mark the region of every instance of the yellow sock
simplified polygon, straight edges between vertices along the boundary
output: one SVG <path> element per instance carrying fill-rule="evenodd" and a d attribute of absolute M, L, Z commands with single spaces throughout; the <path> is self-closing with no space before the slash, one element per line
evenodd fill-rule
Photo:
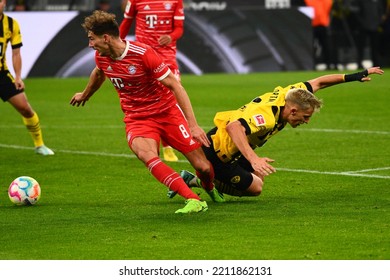
<path fill-rule="evenodd" d="M 27 129 L 30 133 L 34 142 L 35 147 L 41 146 L 44 145 L 41 128 L 40 129 L 40 124 L 38 115 L 35 112 L 34 115 L 30 118 L 24 118 L 23 116 L 23 122 Z"/>

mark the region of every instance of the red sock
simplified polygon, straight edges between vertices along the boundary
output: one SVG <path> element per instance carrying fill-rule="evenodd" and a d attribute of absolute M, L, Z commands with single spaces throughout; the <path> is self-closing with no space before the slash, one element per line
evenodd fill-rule
<path fill-rule="evenodd" d="M 201 180 L 201 183 L 203 187 L 206 191 L 211 191 L 214 187 L 213 180 L 214 182 L 214 170 L 212 165 L 210 162 L 210 173 L 201 173 L 197 171 L 196 172 L 197 177 Z"/>
<path fill-rule="evenodd" d="M 200 200 L 199 196 L 194 193 L 186 184 L 179 174 L 167 165 L 160 160 L 162 159 L 155 157 L 147 162 L 146 165 L 149 170 L 154 177 L 159 181 L 165 185 L 171 190 L 176 192 L 180 195 L 186 199 L 195 199 Z"/>

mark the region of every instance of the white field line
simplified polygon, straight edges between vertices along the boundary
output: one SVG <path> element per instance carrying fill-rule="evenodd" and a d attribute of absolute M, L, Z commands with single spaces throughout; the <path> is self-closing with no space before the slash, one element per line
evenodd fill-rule
<path fill-rule="evenodd" d="M 390 135 L 390 131 L 378 131 L 360 130 L 352 130 L 334 129 L 324 129 L 309 128 L 305 128 L 300 130 L 301 131 L 309 131 L 320 132 L 339 133 L 344 133 L 363 134 L 375 134 L 386 135 Z"/>
<path fill-rule="evenodd" d="M 298 131 L 305 132 L 313 132 L 336 133 L 340 133 L 363 134 L 373 134 L 386 135 L 390 135 L 390 131 L 381 131 L 359 130 L 355 130 L 333 129 L 307 128 L 302 128 Z M 100 129 L 111 129 L 124 128 L 124 124 L 120 125 L 93 125 L 83 126 L 85 125 L 60 126 L 42 125 L 43 128 L 48 129 L 62 129 L 66 128 L 73 129 L 89 129 L 93 128 Z M 16 129 L 14 128 L 26 129 L 23 124 L 11 125 L 0 124 L 0 128 L 11 128 Z M 207 131 L 213 128 L 212 126 L 204 126 L 203 129 Z M 285 130 L 289 130 L 294 129 L 290 127 L 286 127 Z"/>
<path fill-rule="evenodd" d="M 342 176 L 359 177 L 375 178 L 382 179 L 390 179 L 390 176 L 379 175 L 371 174 L 362 174 L 357 172 L 363 172 L 360 170 L 361 171 L 339 172 L 328 172 L 324 171 L 308 170 L 297 169 L 283 168 L 277 168 L 277 171 L 286 171 L 290 172 L 307 173 L 317 174 L 334 175 Z M 383 170 L 383 168 L 378 168 L 378 170 Z M 374 169 L 370 170 L 373 171 Z M 390 168 L 385 168 L 388 169 Z"/>
<path fill-rule="evenodd" d="M 81 151 L 70 150 L 53 149 L 54 152 L 59 153 L 77 154 L 88 155 L 102 156 L 113 157 L 118 157 L 133 158 L 137 158 L 134 154 L 128 153 L 130 154 L 118 154 L 102 152 Z M 34 148 L 32 147 L 21 146 L 13 145 L 0 144 L 0 148 L 5 148 L 27 150 L 34 150 Z"/>
<path fill-rule="evenodd" d="M 378 168 L 366 169 L 355 171 L 344 171 L 344 173 L 355 173 L 370 172 L 374 171 L 375 173 L 375 171 L 388 170 L 390 169 L 390 167 L 385 167 L 381 168 Z"/>
<path fill-rule="evenodd" d="M 63 128 L 72 129 L 115 129 L 120 128 L 124 129 L 125 125 L 124 124 L 122 125 L 73 125 L 68 125 L 70 126 L 63 125 L 59 126 L 55 125 L 56 126 L 48 125 L 41 125 L 42 128 L 49 129 L 65 129 Z M 5 129 L 9 128 L 16 129 L 21 129 L 25 130 L 27 128 L 22 124 L 16 124 L 12 125 L 0 124 L 0 128 L 5 128 Z"/>
<path fill-rule="evenodd" d="M 370 172 L 384 170 L 389 170 L 390 167 L 380 167 L 382 168 L 369 169 L 353 171 L 339 172 L 331 172 L 311 170 L 296 169 L 284 168 L 277 168 L 277 171 L 282 171 L 302 173 L 322 174 L 343 176 L 360 177 L 374 178 L 383 179 L 390 179 L 390 176 L 386 176 L 371 174 L 361 174 L 365 172 Z M 54 151 L 57 153 L 80 154 L 85 155 L 90 155 L 108 157 L 116 157 L 133 158 L 137 157 L 129 152 L 129 154 L 119 154 L 103 152 L 78 151 L 72 150 L 67 150 L 55 149 Z M 14 145 L 0 144 L 0 148 L 17 149 L 33 150 L 34 148 L 30 147 L 20 146 Z M 177 162 L 188 163 L 188 160 L 180 160 Z"/>

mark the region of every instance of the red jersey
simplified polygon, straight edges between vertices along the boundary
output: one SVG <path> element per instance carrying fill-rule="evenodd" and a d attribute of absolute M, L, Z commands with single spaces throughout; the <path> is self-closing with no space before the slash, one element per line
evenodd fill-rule
<path fill-rule="evenodd" d="M 125 9 L 124 18 L 129 20 L 136 19 L 136 27 L 135 32 L 137 41 L 144 43 L 153 47 L 164 59 L 167 64 L 171 65 L 176 65 L 176 41 L 181 37 L 183 30 L 185 15 L 184 17 L 183 0 L 156 0 L 152 1 L 148 0 L 129 0 Z M 171 35 L 172 41 L 168 46 L 161 46 L 158 42 L 158 38 L 162 35 Z M 130 26 L 125 27 L 121 23 L 121 37 L 125 31 L 126 35 Z"/>
<path fill-rule="evenodd" d="M 125 122 L 128 120 L 147 118 L 152 115 L 158 115 L 176 105 L 176 100 L 172 92 L 159 81 L 168 76 L 170 72 L 169 68 L 150 46 L 137 42 L 126 41 L 126 47 L 124 52 L 119 58 L 113 59 L 108 56 L 101 56 L 96 51 L 95 56 L 96 65 L 109 79 L 118 93 L 122 110 L 125 115 Z"/>

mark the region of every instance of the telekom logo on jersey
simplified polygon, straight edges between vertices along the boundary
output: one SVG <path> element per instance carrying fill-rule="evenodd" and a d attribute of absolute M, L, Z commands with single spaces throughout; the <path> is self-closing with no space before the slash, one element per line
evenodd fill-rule
<path fill-rule="evenodd" d="M 119 89 L 123 88 L 124 86 L 124 85 L 121 78 L 118 78 L 110 77 L 110 80 L 115 87 Z"/>
<path fill-rule="evenodd" d="M 150 28 L 155 28 L 155 27 L 158 23 L 158 19 L 157 15 L 146 15 L 145 18 L 145 22 L 148 26 Z M 164 21 L 160 21 L 160 24 L 170 24 L 171 21 L 170 20 L 166 20 Z"/>

